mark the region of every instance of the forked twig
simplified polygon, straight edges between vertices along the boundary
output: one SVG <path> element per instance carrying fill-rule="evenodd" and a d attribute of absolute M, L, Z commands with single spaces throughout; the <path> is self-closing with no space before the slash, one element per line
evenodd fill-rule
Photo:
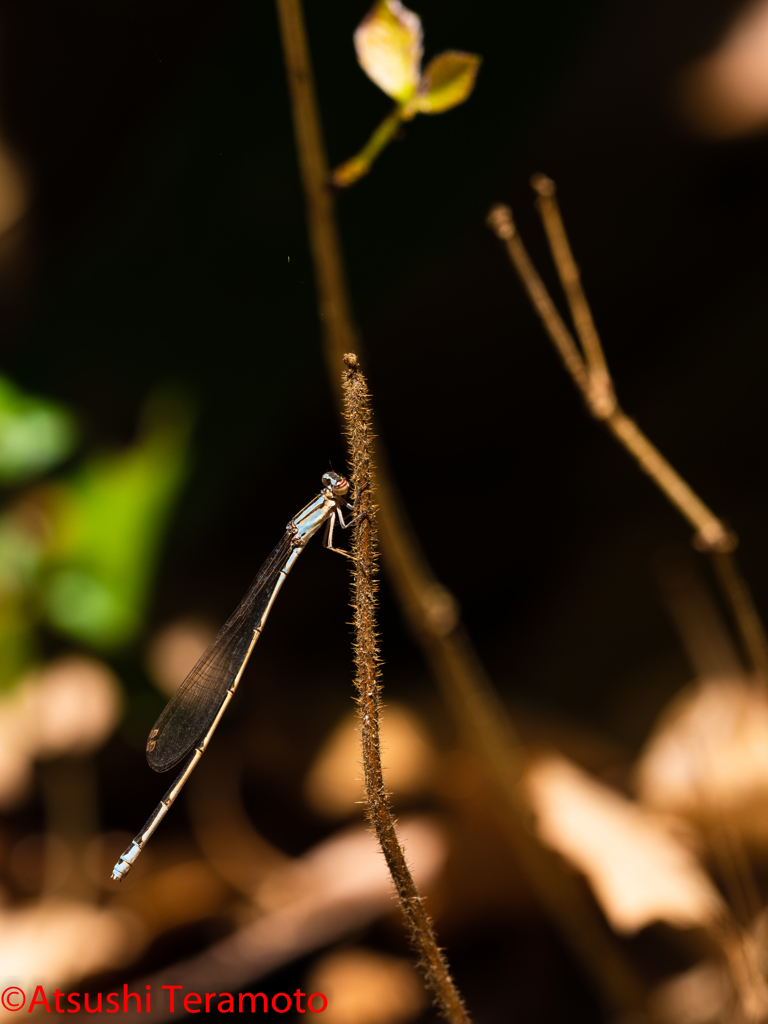
<path fill-rule="evenodd" d="M 419 955 L 419 964 L 444 1018 L 452 1024 L 468 1024 L 470 1019 L 437 942 L 432 925 L 419 895 L 397 835 L 384 781 L 381 762 L 379 730 L 380 698 L 380 659 L 377 640 L 376 616 L 378 581 L 378 558 L 376 528 L 376 507 L 373 503 L 373 441 L 370 394 L 355 354 L 348 354 L 343 358 L 347 368 L 342 375 L 342 393 L 355 505 L 355 521 L 352 540 L 353 572 L 354 645 L 356 672 L 355 683 L 358 693 L 358 715 L 360 719 L 367 816 L 374 829 L 395 885 L 413 945 Z"/>
<path fill-rule="evenodd" d="M 536 174 L 531 180 L 531 184 L 538 194 L 537 208 L 542 218 L 550 248 L 566 296 L 588 368 L 592 392 L 591 403 L 596 406 L 602 396 L 605 412 L 609 411 L 612 398 L 615 403 L 612 383 L 599 336 L 581 282 L 580 272 L 573 256 L 556 199 L 555 183 L 544 174 Z M 603 396 L 595 394 L 598 385 L 606 389 Z"/>
<path fill-rule="evenodd" d="M 511 261 L 545 329 L 594 418 L 602 422 L 695 530 L 694 545 L 711 555 L 722 591 L 730 607 L 746 653 L 757 676 L 764 682 L 768 681 L 768 639 L 746 584 L 738 570 L 732 553 L 737 544 L 737 537 L 707 506 L 619 405 L 611 376 L 567 236 L 557 202 L 555 183 L 543 174 L 533 176 L 532 185 L 538 194 L 537 207 L 542 219 L 551 251 L 581 345 L 581 350 L 560 315 L 517 232 L 509 207 L 500 204 L 490 210 L 488 225 L 505 244 Z"/>
<path fill-rule="evenodd" d="M 498 237 L 505 242 L 511 260 L 545 328 L 576 385 L 582 393 L 590 413 L 605 424 L 635 458 L 642 469 L 649 475 L 696 530 L 699 543 L 703 549 L 727 550 L 736 539 L 699 498 L 607 392 L 613 390 L 604 362 L 597 372 L 605 374 L 603 393 L 596 395 L 594 374 L 558 311 L 530 258 L 517 231 L 509 207 L 497 204 L 490 213 L 487 221 Z"/>

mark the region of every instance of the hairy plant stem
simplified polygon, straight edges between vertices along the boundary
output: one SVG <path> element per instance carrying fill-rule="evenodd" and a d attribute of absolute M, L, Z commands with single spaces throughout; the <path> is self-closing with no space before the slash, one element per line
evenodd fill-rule
<path fill-rule="evenodd" d="M 373 502 L 373 436 L 371 426 L 371 403 L 366 380 L 359 368 L 357 356 L 350 353 L 345 356 L 346 369 L 342 377 L 343 404 L 349 447 L 350 474 L 355 503 L 355 520 L 352 539 L 353 574 L 354 646 L 356 672 L 355 683 L 358 694 L 358 714 L 360 722 L 367 817 L 376 834 L 395 885 L 414 949 L 418 952 L 420 967 L 444 1018 L 452 1024 L 468 1024 L 470 1019 L 436 940 L 433 928 L 417 890 L 397 835 L 384 781 L 380 752 L 379 724 L 380 708 L 380 658 L 378 649 L 376 616 L 378 581 L 378 558 L 376 528 L 376 508 Z"/>
<path fill-rule="evenodd" d="M 511 262 L 537 314 L 592 416 L 605 426 L 695 530 L 694 545 L 711 556 L 721 590 L 730 608 L 752 669 L 763 685 L 768 681 L 768 639 L 746 584 L 737 567 L 733 552 L 737 544 L 737 537 L 707 506 L 619 405 L 610 373 L 570 246 L 556 199 L 555 183 L 543 175 L 535 175 L 531 182 L 538 195 L 537 208 L 542 218 L 553 258 L 581 344 L 581 350 L 559 313 L 532 261 L 515 226 L 510 208 L 501 204 L 494 207 L 488 217 L 489 226 L 505 244 Z"/>
<path fill-rule="evenodd" d="M 499 801 L 500 815 L 514 854 L 542 906 L 612 1012 L 639 1010 L 644 1001 L 644 986 L 580 880 L 567 870 L 553 853 L 541 845 L 527 826 L 530 815 L 520 788 L 524 757 L 514 728 L 460 620 L 457 601 L 435 577 L 415 534 L 390 470 L 385 447 L 379 438 L 376 444 L 378 519 L 385 568 L 397 595 L 405 619 L 449 705 L 458 729 L 483 765 Z M 340 396 L 339 366 L 346 352 L 362 353 L 362 345 L 353 323 L 329 179 L 300 0 L 276 0 L 283 42 L 299 161 L 304 188 L 328 374 L 334 395 Z"/>

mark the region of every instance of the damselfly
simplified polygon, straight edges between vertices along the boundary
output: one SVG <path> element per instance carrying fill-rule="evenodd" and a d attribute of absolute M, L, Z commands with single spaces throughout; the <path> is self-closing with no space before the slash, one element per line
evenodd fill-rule
<path fill-rule="evenodd" d="M 162 712 L 149 735 L 146 749 L 148 762 L 155 771 L 164 772 L 185 761 L 180 773 L 143 828 L 119 859 L 113 870 L 112 878 L 119 881 L 127 874 L 147 841 L 169 810 L 203 754 L 238 685 L 249 658 L 283 582 L 309 539 L 326 523 L 324 543 L 327 548 L 345 554 L 332 546 L 334 523 L 346 528 L 341 507 L 351 507 L 346 500 L 349 488 L 348 481 L 330 470 L 322 478 L 323 488 L 319 495 L 288 523 L 285 534 L 262 567 L 235 611 L 225 624 Z"/>

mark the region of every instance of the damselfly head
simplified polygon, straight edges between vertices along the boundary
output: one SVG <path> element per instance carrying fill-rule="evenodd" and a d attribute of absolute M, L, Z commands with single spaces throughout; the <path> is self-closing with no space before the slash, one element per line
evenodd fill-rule
<path fill-rule="evenodd" d="M 348 481 L 343 477 L 333 471 L 327 471 L 322 478 L 323 488 L 330 488 L 334 496 L 340 497 L 345 495 L 349 489 Z"/>

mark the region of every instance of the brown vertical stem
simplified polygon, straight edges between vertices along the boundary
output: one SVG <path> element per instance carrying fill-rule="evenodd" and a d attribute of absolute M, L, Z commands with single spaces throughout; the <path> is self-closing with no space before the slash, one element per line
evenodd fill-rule
<path fill-rule="evenodd" d="M 385 786 L 381 762 L 379 728 L 380 704 L 380 659 L 378 647 L 376 618 L 378 581 L 378 558 L 376 528 L 376 508 L 373 502 L 373 435 L 371 425 L 371 402 L 365 378 L 360 370 L 356 355 L 347 354 L 344 360 L 347 368 L 342 377 L 343 402 L 350 453 L 351 480 L 355 499 L 355 520 L 352 542 L 353 571 L 354 647 L 356 672 L 355 683 L 358 693 L 358 715 L 360 720 L 367 817 L 374 829 L 395 885 L 413 945 L 419 955 L 419 964 L 444 1018 L 452 1024 L 468 1024 L 469 1017 L 436 940 L 433 928 L 417 890 L 396 832 Z"/>
<path fill-rule="evenodd" d="M 341 395 L 337 369 L 347 351 L 360 351 L 360 344 L 354 324 L 347 289 L 342 255 L 334 209 L 335 197 L 329 185 L 329 170 L 314 86 L 314 80 L 302 9 L 301 0 L 276 0 L 290 95 L 299 165 L 305 194 L 309 233 L 329 376 L 337 401 Z"/>
<path fill-rule="evenodd" d="M 522 771 L 522 754 L 505 708 L 499 700 L 462 625 L 456 600 L 436 579 L 414 533 L 388 465 L 385 448 L 380 440 L 376 445 L 378 516 L 385 565 L 407 622 L 468 741 L 485 766 L 498 797 L 509 840 L 539 900 L 608 1005 L 615 1011 L 637 1009 L 643 1002 L 643 987 L 578 878 L 563 870 L 557 858 L 541 847 L 524 823 L 526 815 L 517 786 Z M 353 324 L 335 218 L 333 196 L 327 188 L 328 172 L 301 9 L 300 0 L 277 0 L 308 219 L 325 344 L 326 362 L 334 395 L 339 391 L 338 367 L 344 351 L 362 351 Z"/>
<path fill-rule="evenodd" d="M 730 605 L 745 649 L 752 664 L 763 685 L 768 681 L 768 641 L 763 624 L 754 604 L 747 584 L 739 571 L 735 558 L 731 552 L 721 552 L 713 551 L 711 556 L 718 582 Z"/>

